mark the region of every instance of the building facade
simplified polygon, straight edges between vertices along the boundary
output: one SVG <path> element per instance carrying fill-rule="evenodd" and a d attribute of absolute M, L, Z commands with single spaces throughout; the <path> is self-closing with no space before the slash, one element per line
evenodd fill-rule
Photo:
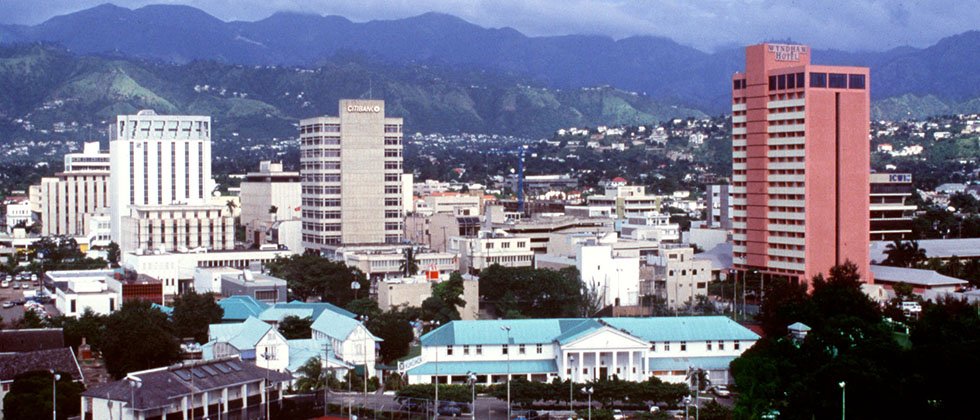
<path fill-rule="evenodd" d="M 64 158 L 65 171 L 50 178 L 43 178 L 41 182 L 41 207 L 42 235 L 88 236 L 92 234 L 98 238 L 104 238 L 108 232 L 90 232 L 85 219 L 95 216 L 105 217 L 108 213 L 109 201 L 109 153 L 99 151 L 99 142 L 89 142 L 84 144 L 82 153 L 67 154 Z"/>
<path fill-rule="evenodd" d="M 284 171 L 282 163 L 276 163 L 269 161 L 262 161 L 258 172 L 251 172 L 247 174 L 241 184 L 240 196 L 241 200 L 241 211 L 240 222 L 246 231 L 246 241 L 256 245 L 264 243 L 265 229 L 277 221 L 297 219 L 301 216 L 301 194 L 300 173 Z"/>
<path fill-rule="evenodd" d="M 119 115 L 115 125 L 111 127 L 110 150 L 110 225 L 112 240 L 118 243 L 123 252 L 139 249 L 167 250 L 203 247 L 216 250 L 233 249 L 233 219 L 222 212 L 228 211 L 221 205 L 208 203 L 215 185 L 211 177 L 211 119 L 206 116 L 160 116 L 151 110 L 145 110 L 133 115 Z"/>
<path fill-rule="evenodd" d="M 863 278 L 870 283 L 868 265 L 869 209 L 869 69 L 864 67 L 823 66 L 810 64 L 810 48 L 802 45 L 762 44 L 747 47 L 745 72 L 733 75 L 732 105 L 733 183 L 731 187 L 735 270 L 742 273 L 757 269 L 761 275 L 808 281 L 814 276 L 848 260 L 856 264 Z"/>
<path fill-rule="evenodd" d="M 550 382 L 555 379 L 583 382 L 617 378 L 628 381 L 644 381 L 651 377 L 670 382 L 683 382 L 690 367 L 707 370 L 713 384 L 730 384 L 729 363 L 753 345 L 760 336 L 724 316 L 692 317 L 612 318 L 452 321 L 421 337 L 422 350 L 420 356 L 399 362 L 398 371 L 407 374 L 409 383 L 446 383 L 465 384 L 471 372 L 477 376 L 477 383 L 488 384 L 504 382 L 508 376 L 540 382 Z"/>
<path fill-rule="evenodd" d="M 718 184 L 714 185 L 708 185 L 705 192 L 705 202 L 706 206 L 705 213 L 708 227 L 727 229 L 732 229 L 731 218 L 732 205 L 730 197 L 730 186 L 727 184 Z"/>
<path fill-rule="evenodd" d="M 484 269 L 496 264 L 506 267 L 530 267 L 534 265 L 534 253 L 530 246 L 530 239 L 525 237 L 517 237 L 501 231 L 481 232 L 479 236 L 471 238 L 463 237 L 451 237 L 448 252 L 459 254 L 458 269 L 461 273 L 475 274 Z"/>
<path fill-rule="evenodd" d="M 912 177 L 910 173 L 871 173 L 870 178 L 870 240 L 874 241 L 883 240 L 905 240 L 912 239 L 912 223 L 917 206 L 907 204 L 913 193 Z"/>
<path fill-rule="evenodd" d="M 339 104 L 339 116 L 304 119 L 300 123 L 303 241 L 305 248 L 319 251 L 325 247 L 352 244 L 398 243 L 402 241 L 402 118 L 386 118 L 383 100 L 341 100 Z"/>
<path fill-rule="evenodd" d="M 662 247 L 658 252 L 658 256 L 652 256 L 647 259 L 648 264 L 654 268 L 653 285 L 653 295 L 665 299 L 668 306 L 675 309 L 684 307 L 686 305 L 695 305 L 697 296 L 708 296 L 708 284 L 712 278 L 712 264 L 710 260 L 696 258 L 692 247 Z"/>

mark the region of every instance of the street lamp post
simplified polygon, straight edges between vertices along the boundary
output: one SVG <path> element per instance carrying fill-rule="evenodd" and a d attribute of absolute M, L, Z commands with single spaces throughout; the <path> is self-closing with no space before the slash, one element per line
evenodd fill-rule
<path fill-rule="evenodd" d="M 845 420 L 846 416 L 846 382 L 844 381 L 840 381 L 838 385 L 839 385 L 842 391 L 841 398 L 842 403 L 841 420 Z"/>
<path fill-rule="evenodd" d="M 475 403 L 475 386 L 477 379 L 477 375 L 473 372 L 468 372 L 468 377 L 471 387 L 471 416 L 472 420 L 475 420 L 475 414 L 476 410 Z"/>
<path fill-rule="evenodd" d="M 265 386 L 266 404 L 266 419 L 270 419 L 270 404 L 269 381 L 268 375 L 271 363 L 270 362 L 270 358 L 273 354 L 269 352 L 269 348 L 267 345 L 264 350 L 263 355 L 267 365 L 265 373 L 266 377 L 264 385 Z"/>
<path fill-rule="evenodd" d="M 507 350 L 507 375 L 506 379 L 507 391 L 507 418 L 511 420 L 511 389 L 510 382 L 511 378 L 510 353 L 510 347 L 509 347 L 511 340 L 510 336 L 511 328 L 508 326 L 501 326 L 500 328 L 506 332 L 507 340 L 505 346 Z"/>
<path fill-rule="evenodd" d="M 50 373 L 53 375 L 52 392 L 52 416 L 53 420 L 57 420 L 57 410 L 56 406 L 57 402 L 56 393 L 56 387 L 57 381 L 61 379 L 61 375 L 57 373 L 52 369 L 49 369 Z"/>
<path fill-rule="evenodd" d="M 438 359 L 439 351 L 439 346 L 435 346 L 435 386 L 434 403 L 433 418 L 438 420 L 439 390 L 439 363 Z M 437 329 L 440 323 L 437 319 L 435 323 Z"/>
<path fill-rule="evenodd" d="M 569 357 L 569 405 L 570 411 L 573 411 L 573 391 L 574 379 L 573 381 L 575 371 L 572 367 L 575 361 L 575 357 L 571 354 Z"/>
<path fill-rule="evenodd" d="M 131 409 L 133 417 L 136 418 L 135 409 L 135 390 L 142 386 L 142 382 L 139 378 L 134 376 L 129 378 L 131 391 L 130 409 Z M 219 416 L 220 418 L 220 411 Z"/>
<path fill-rule="evenodd" d="M 583 389 L 583 390 L 588 396 L 588 420 L 591 420 L 591 398 L 594 391 L 594 387 L 588 387 Z"/>

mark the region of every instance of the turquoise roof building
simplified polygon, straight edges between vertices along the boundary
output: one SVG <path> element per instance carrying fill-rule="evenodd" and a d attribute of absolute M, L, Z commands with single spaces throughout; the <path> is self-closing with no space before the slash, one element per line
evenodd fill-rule
<path fill-rule="evenodd" d="M 730 380 L 728 364 L 757 341 L 759 336 L 747 328 L 724 316 L 685 317 L 538 319 L 455 321 L 446 324 L 421 337 L 422 351 L 420 356 L 399 363 L 399 371 L 407 375 L 410 383 L 430 383 L 438 376 L 442 382 L 464 383 L 469 374 L 477 374 L 479 383 L 502 382 L 509 373 L 538 381 L 550 381 L 555 378 L 580 382 L 616 377 L 623 380 L 642 381 L 652 376 L 671 382 L 683 381 L 691 369 L 706 370 L 714 384 L 727 384 Z"/>

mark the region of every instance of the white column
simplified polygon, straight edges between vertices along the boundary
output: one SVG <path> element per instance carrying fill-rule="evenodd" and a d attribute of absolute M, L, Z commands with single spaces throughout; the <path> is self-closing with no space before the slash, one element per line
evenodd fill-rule
<path fill-rule="evenodd" d="M 612 362 L 612 366 L 610 375 L 617 374 L 618 365 L 617 362 L 617 355 L 618 351 L 614 350 L 612 352 L 612 359 L 611 357 Z M 621 375 L 619 378 L 622 379 Z"/>
<path fill-rule="evenodd" d="M 598 379 L 600 371 L 600 366 L 601 352 L 595 350 L 594 354 L 595 360 L 594 359 L 594 364 L 593 379 Z"/>
<path fill-rule="evenodd" d="M 633 373 L 634 367 L 634 359 L 636 355 L 637 352 L 631 351 L 627 354 L 629 354 L 628 368 L 628 374 L 629 380 L 634 381 L 638 380 L 637 379 L 637 378 L 634 372 Z"/>
<path fill-rule="evenodd" d="M 203 416 L 206 418 L 210 417 L 209 416 L 209 407 L 210 403 L 209 396 L 209 392 L 205 391 L 202 396 L 203 412 Z"/>
<path fill-rule="evenodd" d="M 182 414 L 184 420 L 188 420 L 188 395 L 187 397 L 186 395 L 181 398 L 181 402 Z"/>
<path fill-rule="evenodd" d="M 223 417 L 227 414 L 229 409 L 228 394 L 228 388 L 223 388 L 221 392 L 222 392 L 222 400 L 221 404 L 224 406 L 220 407 L 222 414 L 224 412 Z"/>

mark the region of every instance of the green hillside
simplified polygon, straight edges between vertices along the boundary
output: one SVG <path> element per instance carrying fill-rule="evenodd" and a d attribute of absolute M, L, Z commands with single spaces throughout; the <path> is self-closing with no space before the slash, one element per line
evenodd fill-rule
<path fill-rule="evenodd" d="M 219 136 L 234 132 L 255 139 L 294 136 L 291 123 L 310 116 L 336 114 L 337 101 L 342 98 L 375 98 L 387 100 L 387 114 L 403 117 L 409 132 L 476 132 L 545 137 L 559 127 L 616 124 L 647 124 L 667 119 L 705 115 L 694 109 L 657 103 L 648 97 L 607 87 L 566 90 L 539 88 L 517 76 L 430 66 L 396 66 L 356 57 L 341 57 L 313 69 L 233 65 L 199 61 L 181 65 L 135 60 L 89 56 L 79 57 L 53 47 L 35 45 L 0 48 L 0 91 L 16 94 L 0 96 L 0 118 L 6 119 L 0 139 L 38 136 L 8 123 L 17 118 L 30 121 L 36 130 L 44 130 L 57 123 L 93 124 L 96 128 L 117 114 L 150 108 L 162 113 L 187 113 L 212 115 Z"/>

